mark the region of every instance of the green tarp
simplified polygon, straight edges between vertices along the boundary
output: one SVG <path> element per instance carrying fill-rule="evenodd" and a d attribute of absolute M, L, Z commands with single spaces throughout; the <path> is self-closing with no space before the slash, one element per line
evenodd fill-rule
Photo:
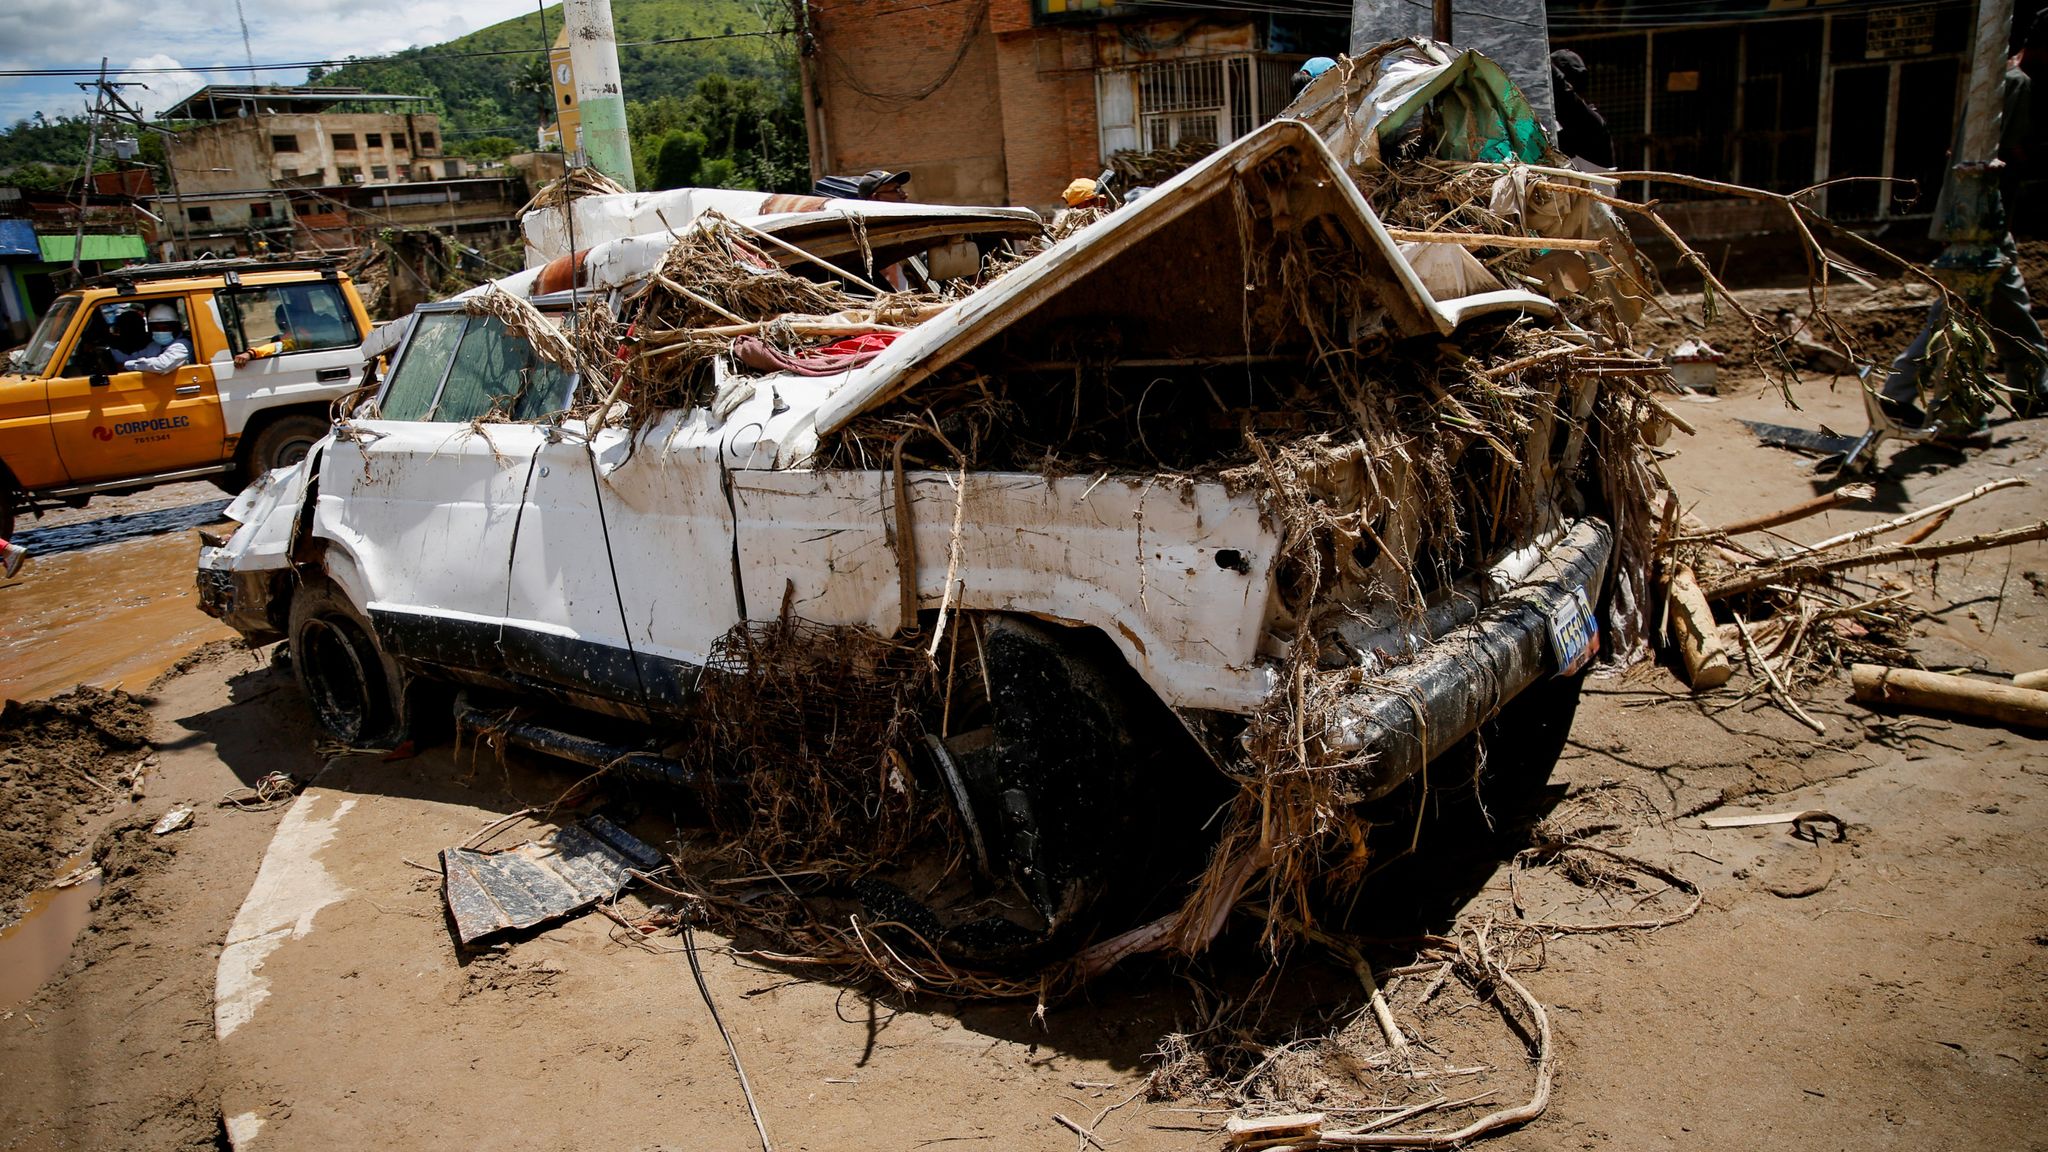
<path fill-rule="evenodd" d="M 146 259 L 148 255 L 147 247 L 141 236 L 88 234 L 83 237 L 83 243 L 79 258 L 84 261 L 117 261 Z M 72 261 L 75 236 L 71 234 L 51 235 L 42 233 L 38 238 L 42 259 L 51 263 L 68 263 Z"/>

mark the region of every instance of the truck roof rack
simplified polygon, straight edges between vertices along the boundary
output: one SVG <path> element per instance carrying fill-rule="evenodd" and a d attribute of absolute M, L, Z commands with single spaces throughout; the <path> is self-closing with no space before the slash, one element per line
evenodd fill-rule
<path fill-rule="evenodd" d="M 101 273 L 86 280 L 87 286 L 126 288 L 139 281 L 183 278 L 231 273 L 271 272 L 309 270 L 330 271 L 338 268 L 345 260 L 337 255 L 280 259 L 240 258 L 205 259 L 129 266 Z"/>

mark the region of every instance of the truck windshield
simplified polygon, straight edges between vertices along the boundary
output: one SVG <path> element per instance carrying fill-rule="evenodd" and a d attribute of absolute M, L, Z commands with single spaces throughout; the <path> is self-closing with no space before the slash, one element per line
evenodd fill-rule
<path fill-rule="evenodd" d="M 60 345 L 79 302 L 77 296 L 62 296 L 55 301 L 21 354 L 22 358 L 17 370 L 29 376 L 40 376 L 44 374 Z"/>

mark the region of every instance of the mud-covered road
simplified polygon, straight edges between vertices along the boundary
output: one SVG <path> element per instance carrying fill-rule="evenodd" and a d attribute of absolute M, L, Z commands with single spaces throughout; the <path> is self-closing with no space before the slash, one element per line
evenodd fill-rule
<path fill-rule="evenodd" d="M 0 1007 L 0 1149 L 363 1149 L 492 1148 L 743 1149 L 759 1143 L 729 1058 L 672 936 L 631 947 L 613 923 L 592 915 L 473 956 L 453 949 L 432 864 L 436 850 L 555 797 L 581 774 L 441 745 L 410 759 L 321 755 L 291 677 L 259 654 L 216 646 L 147 690 L 156 758 L 138 798 L 88 787 L 48 850 L 45 881 L 89 848 L 106 874 L 75 947 L 40 988 Z M 1591 679 L 1551 781 L 1513 809 L 1478 813 L 1449 786 L 1419 855 L 1385 871 L 1363 897 L 1355 931 L 1389 937 L 1512 915 L 1507 880 L 1533 820 L 1593 804 L 1617 829 L 1609 843 L 1698 887 L 1699 913 L 1659 931 L 1550 934 L 1524 980 L 1555 1031 L 1556 1082 L 1545 1114 L 1482 1149 L 2041 1148 L 2048 1073 L 2048 743 L 2015 730 L 1862 709 L 1840 681 L 1801 692 L 1818 736 L 1746 683 L 1696 701 L 1668 669 L 1653 665 Z M 1353 973 L 1306 949 L 1272 964 L 1246 931 L 1197 964 L 1133 964 L 1040 1016 L 1028 1002 L 958 1004 L 822 980 L 801 965 L 740 955 L 702 932 L 704 972 L 778 1149 L 1085 1149 L 1059 1116 L 1082 1122 L 1115 1150 L 1223 1148 L 1216 1104 L 1143 1096 L 1163 1036 L 1215 1027 L 1218 993 L 1256 989 L 1276 1006 L 1261 1051 L 1362 1018 Z M 189 651 L 226 634 L 191 606 L 192 530 L 225 502 L 213 489 L 187 486 L 24 531 L 37 556 L 23 582 L 1 586 L 5 695 L 47 695 L 80 681 L 141 690 Z M 2048 665 L 2048 547 L 2038 544 L 1897 573 L 1929 610 L 1913 649 L 1925 666 L 1999 676 Z M 1816 389 L 1796 415 L 1752 383 L 1683 410 L 1700 431 L 1664 467 L 1707 523 L 1799 503 L 1815 490 L 1800 458 L 1754 445 L 1737 418 L 1856 426 L 1850 392 Z M 1993 448 L 1966 458 L 1916 449 L 1896 458 L 1876 508 L 1833 512 L 1796 530 L 1806 538 L 1847 530 L 2011 474 L 2034 482 L 1961 509 L 1943 535 L 1962 536 L 2043 517 L 2048 421 L 2002 424 Z M 1453 985 L 1425 1012 L 1419 979 L 1387 992 L 1435 1065 L 1461 1069 L 1449 1092 L 1516 1104 L 1533 1085 L 1527 1061 L 1461 1050 L 1458 1024 L 1487 1010 Z M 232 1029 L 217 1019 L 217 967 L 261 870 L 298 901 L 255 968 L 237 975 Z M 1809 844 L 1780 826 L 1703 829 L 1697 814 L 1812 809 L 1840 817 L 1845 839 Z M 275 770 L 313 782 L 295 806 L 245 812 L 216 802 Z M 1618 913 L 1668 906 L 1670 885 L 1608 890 Z M 146 825 L 186 804 L 197 812 L 189 829 L 153 838 Z M 1525 870 L 1524 901 L 1556 894 Z M 642 798 L 641 829 L 670 811 Z"/>
<path fill-rule="evenodd" d="M 0 698 L 28 699 L 51 695 L 81 683 L 139 689 L 189 651 L 211 640 L 233 639 L 233 631 L 197 611 L 194 584 L 195 529 L 218 522 L 230 498 L 210 482 L 194 482 L 95 500 L 84 509 L 62 509 L 38 518 L 24 517 L 14 540 L 32 556 L 21 577 L 0 586 Z"/>

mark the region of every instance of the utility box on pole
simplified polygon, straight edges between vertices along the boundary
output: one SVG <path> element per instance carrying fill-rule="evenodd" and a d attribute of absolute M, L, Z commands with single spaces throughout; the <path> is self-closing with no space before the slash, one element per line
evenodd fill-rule
<path fill-rule="evenodd" d="M 564 0 L 564 15 L 585 162 L 630 190 L 636 187 L 610 0 Z"/>

